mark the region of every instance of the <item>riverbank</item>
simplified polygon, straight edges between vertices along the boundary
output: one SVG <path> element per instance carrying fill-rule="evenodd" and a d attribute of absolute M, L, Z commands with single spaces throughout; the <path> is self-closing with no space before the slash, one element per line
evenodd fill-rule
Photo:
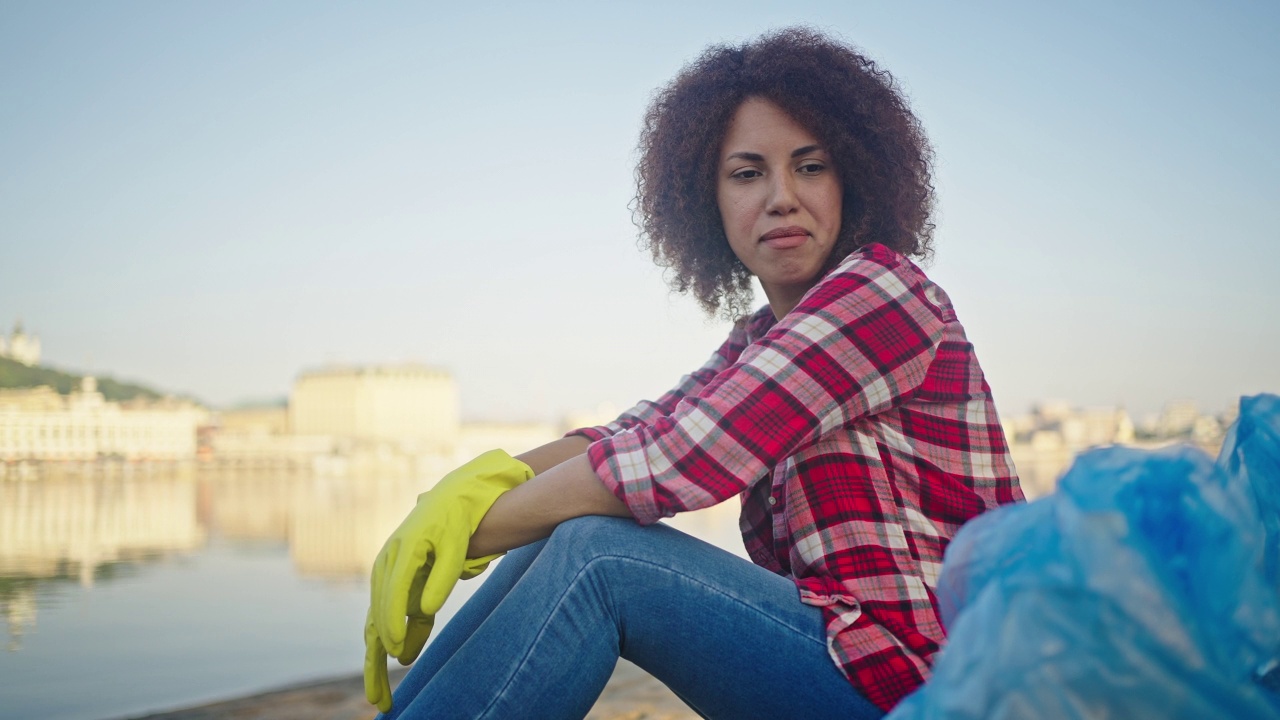
<path fill-rule="evenodd" d="M 374 708 L 365 701 L 362 678 L 357 675 L 291 687 L 251 696 L 145 716 L 136 720 L 371 720 L 376 714 Z M 620 661 L 600 698 L 587 716 L 588 720 L 696 720 L 697 715 L 660 682 L 627 661 Z M 407 671 L 402 668 L 391 670 L 391 683 L 396 686 Z"/>

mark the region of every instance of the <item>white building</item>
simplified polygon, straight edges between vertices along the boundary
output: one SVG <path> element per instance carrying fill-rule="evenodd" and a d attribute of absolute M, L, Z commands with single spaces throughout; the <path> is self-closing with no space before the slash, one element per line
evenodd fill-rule
<path fill-rule="evenodd" d="M 1135 438 L 1135 429 L 1131 418 L 1125 410 L 1118 408 L 1088 408 L 1075 411 L 1059 421 L 1059 429 L 1066 445 L 1073 451 L 1111 444 L 1131 444 Z"/>
<path fill-rule="evenodd" d="M 294 435 L 289 432 L 289 411 L 286 406 L 275 407 L 255 407 L 220 411 L 214 415 L 212 426 L 206 428 L 202 437 L 208 446 L 200 449 L 217 458 L 242 462 L 262 462 L 283 461 L 308 462 L 312 456 L 331 454 L 335 449 L 332 435 Z"/>
<path fill-rule="evenodd" d="M 1157 421 L 1156 432 L 1163 437 L 1178 437 L 1188 435 L 1192 432 L 1200 416 L 1197 405 L 1189 400 L 1166 403 Z"/>
<path fill-rule="evenodd" d="M 414 364 L 404 365 L 330 368 L 302 373 L 295 382 L 289 404 L 289 426 L 294 435 L 321 435 L 396 443 L 406 447 L 426 447 L 451 449 L 456 445 L 460 426 L 458 393 L 452 376 L 444 371 Z"/>
<path fill-rule="evenodd" d="M 1024 493 L 1031 499 L 1052 492 L 1058 479 L 1079 452 L 1090 448 L 1113 444 L 1130 444 L 1135 442 L 1135 426 L 1126 410 L 1119 408 L 1095 408 L 1075 409 L 1062 401 L 1037 405 L 1031 415 L 1008 420 L 1003 423 L 1013 460 L 1019 475 Z"/>
<path fill-rule="evenodd" d="M 41 345 L 38 337 L 26 334 L 20 320 L 15 323 L 14 328 L 8 342 L 5 342 L 3 336 L 0 336 L 0 357 L 7 357 L 27 366 L 34 366 L 39 364 L 41 357 Z"/>
<path fill-rule="evenodd" d="M 106 401 L 92 377 L 85 377 L 79 390 L 65 397 L 48 387 L 0 390 L 0 460 L 93 460 L 102 457 L 118 457 L 131 460 L 177 460 L 195 458 L 197 428 L 207 414 L 202 408 L 187 402 L 173 401 L 122 404 Z"/>

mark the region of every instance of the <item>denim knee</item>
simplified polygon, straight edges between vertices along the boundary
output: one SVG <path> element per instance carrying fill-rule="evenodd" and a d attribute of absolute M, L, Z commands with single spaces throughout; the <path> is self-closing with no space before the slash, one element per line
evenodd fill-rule
<path fill-rule="evenodd" d="M 548 539 L 544 552 L 549 552 L 565 565 L 581 568 L 597 560 L 616 558 L 621 553 L 632 557 L 639 550 L 640 541 L 645 530 L 632 519 L 604 516 L 583 516 L 560 523 Z"/>
<path fill-rule="evenodd" d="M 558 545 L 562 544 L 574 547 L 605 547 L 616 546 L 624 536 L 640 527 L 633 519 L 605 516 L 590 515 L 574 518 L 560 523 L 547 541 L 551 545 Z"/>

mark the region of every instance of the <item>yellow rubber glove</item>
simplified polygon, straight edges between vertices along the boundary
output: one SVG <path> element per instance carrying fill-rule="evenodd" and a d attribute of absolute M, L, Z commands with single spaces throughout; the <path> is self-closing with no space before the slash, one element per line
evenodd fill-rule
<path fill-rule="evenodd" d="M 374 563 L 371 581 L 371 604 L 365 627 L 365 687 L 367 700 L 385 713 L 391 709 L 391 694 L 387 678 L 386 661 L 388 652 L 406 666 L 416 658 L 430 635 L 435 616 L 458 580 L 476 576 L 499 554 L 471 560 L 465 558 L 471 537 L 497 497 L 534 476 L 532 469 L 499 449 L 485 453 L 445 476 L 435 487 L 419 496 L 417 505 L 387 540 Z"/>
<path fill-rule="evenodd" d="M 378 707 L 381 713 L 389 712 L 392 708 L 392 697 L 387 668 L 388 655 L 378 635 L 371 608 L 367 614 L 364 635 L 366 650 L 364 666 L 364 686 L 368 702 Z"/>

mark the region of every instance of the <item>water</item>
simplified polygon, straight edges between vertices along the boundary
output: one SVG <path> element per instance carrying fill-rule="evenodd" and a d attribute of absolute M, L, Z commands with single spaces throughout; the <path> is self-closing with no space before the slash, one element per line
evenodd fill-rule
<path fill-rule="evenodd" d="M 53 477 L 0 479 L 0 616 L 5 620 L 0 655 L 0 717 L 65 719 L 122 718 L 233 697 L 314 679 L 360 673 L 363 660 L 362 628 L 367 605 L 369 564 L 385 538 L 430 481 L 374 474 L 357 477 L 323 477 L 276 471 L 147 470 L 126 466 L 110 466 Z M 735 528 L 736 502 L 680 518 L 676 525 L 741 554 Z M 483 579 L 460 583 L 439 618 L 445 622 Z"/>

